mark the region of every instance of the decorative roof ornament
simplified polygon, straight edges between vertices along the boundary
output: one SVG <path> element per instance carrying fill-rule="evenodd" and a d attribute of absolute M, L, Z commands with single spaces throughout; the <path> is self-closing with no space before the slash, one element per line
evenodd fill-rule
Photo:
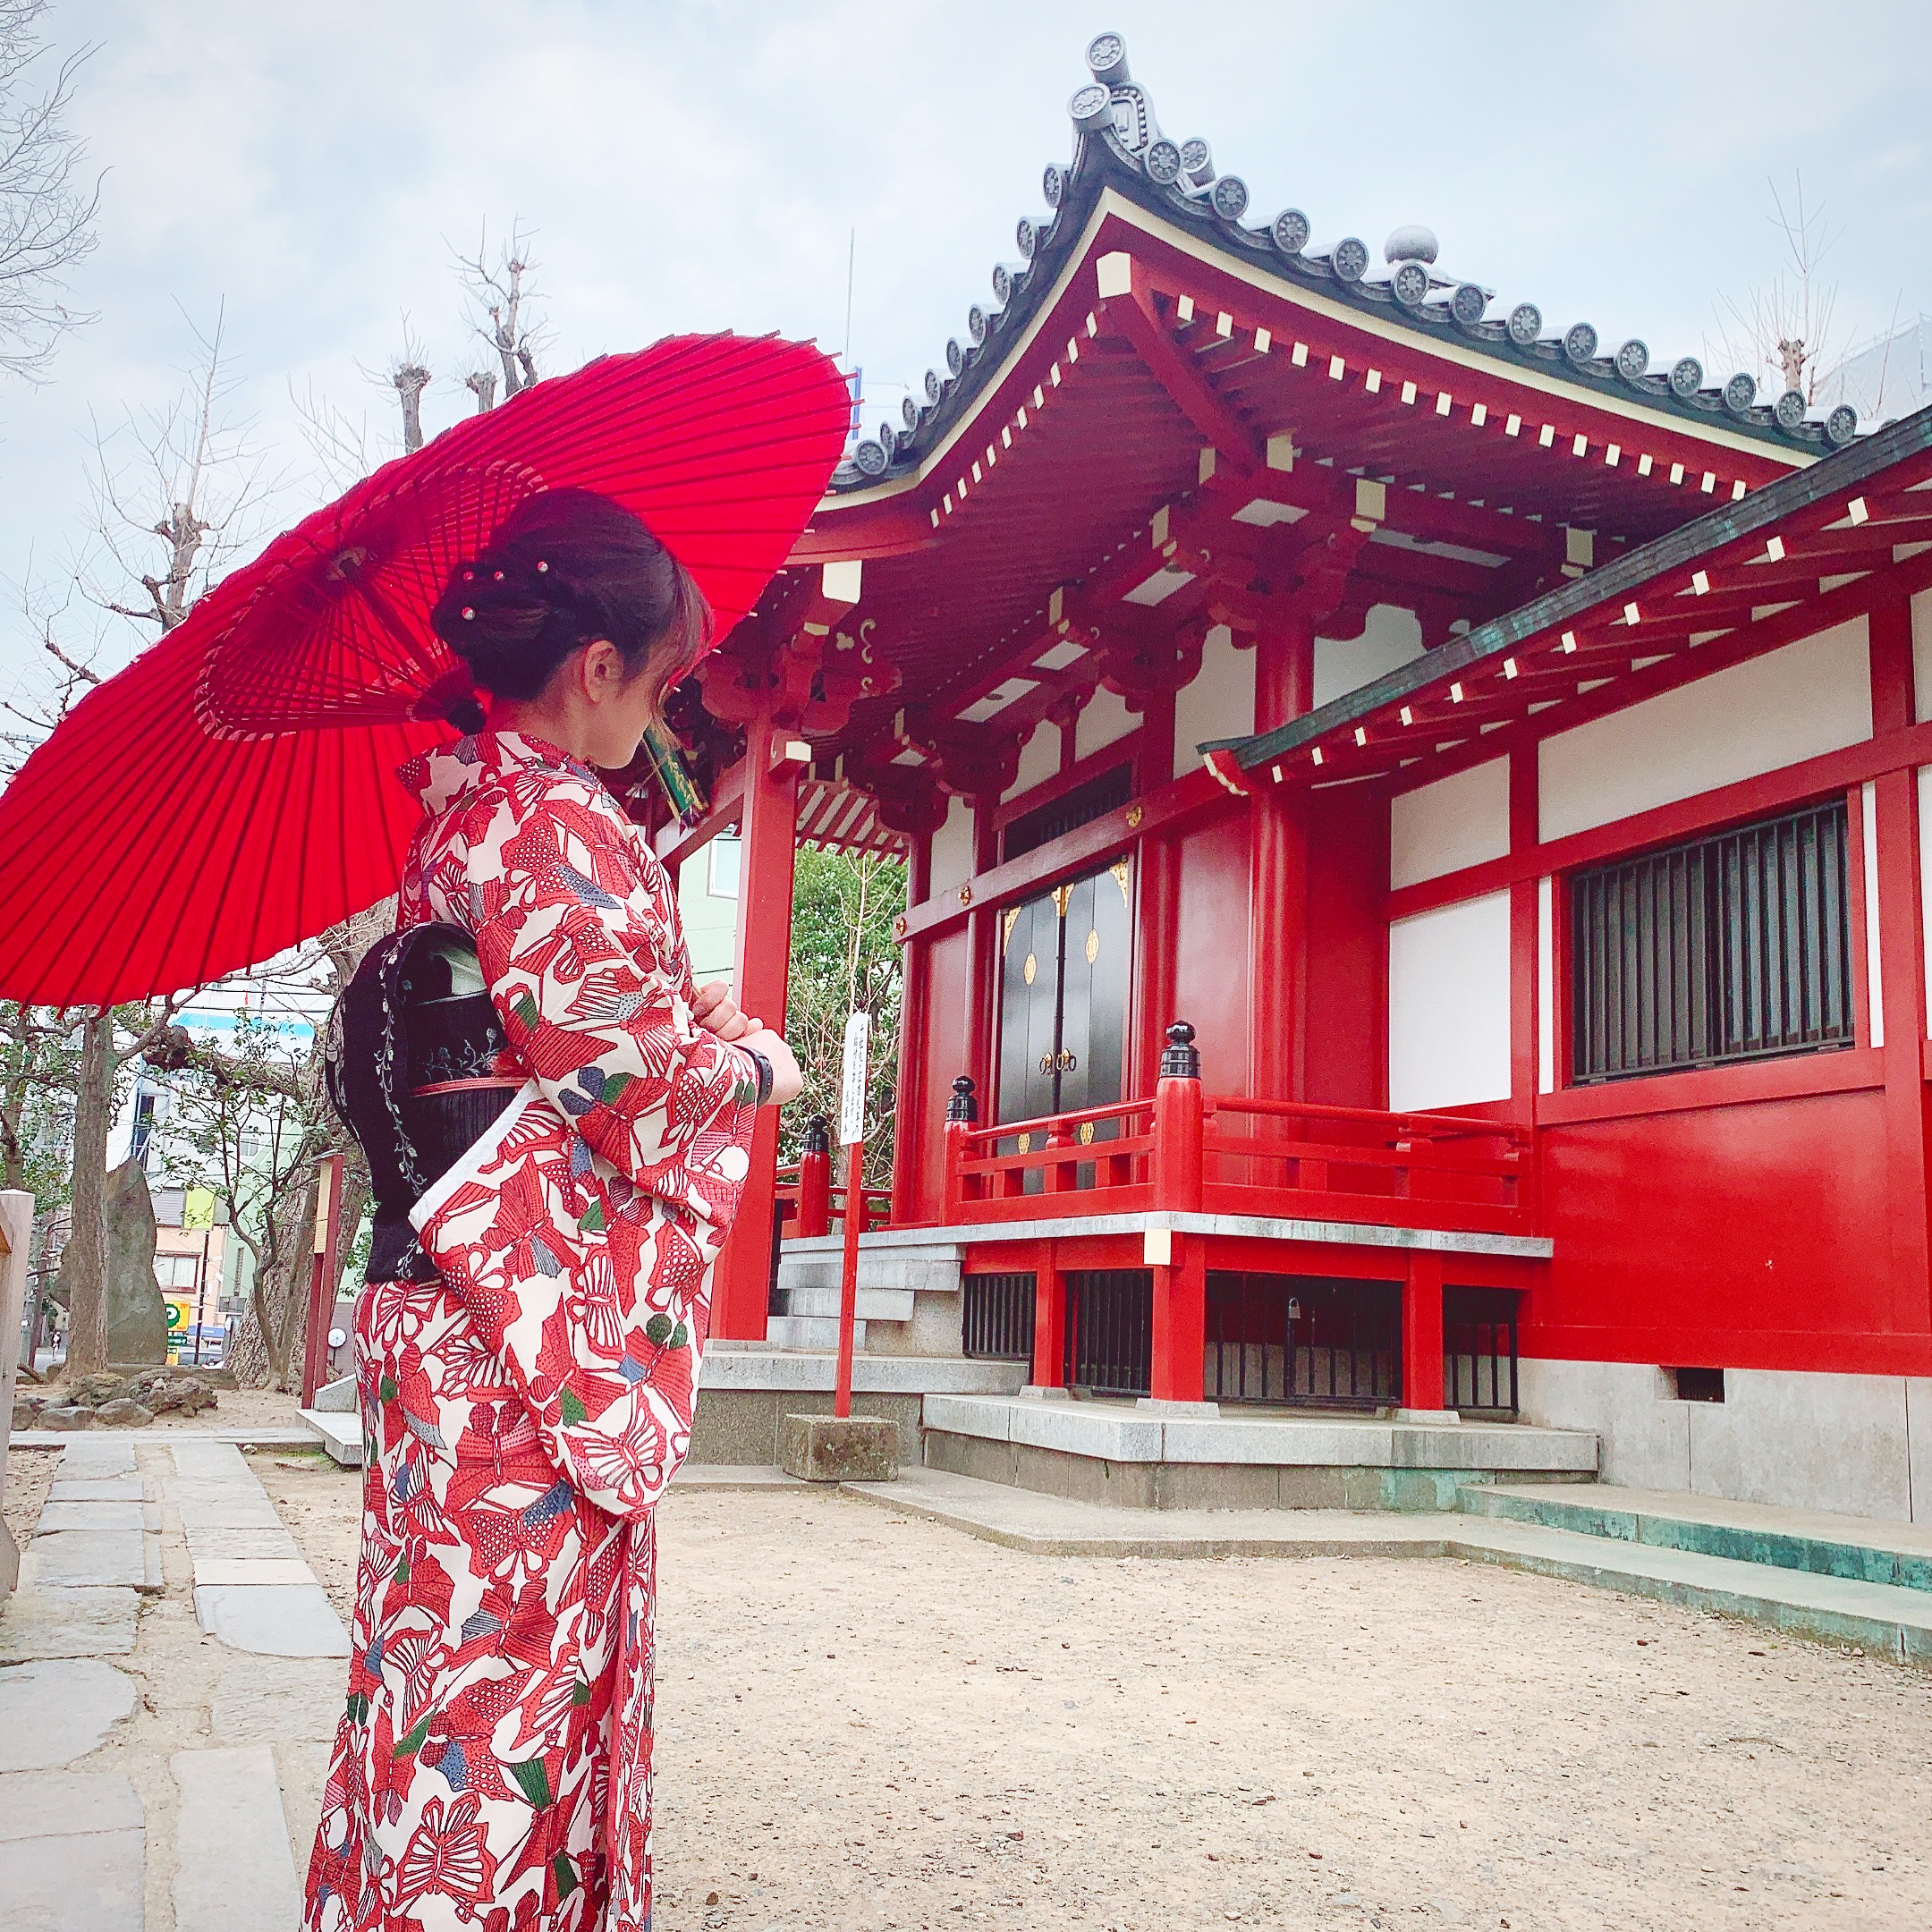
<path fill-rule="evenodd" d="M 1633 337 L 1611 352 L 1602 351 L 1595 326 L 1580 322 L 1548 337 L 1538 305 L 1521 301 L 1491 318 L 1496 291 L 1439 268 L 1437 236 L 1423 224 L 1403 224 L 1391 232 L 1382 251 L 1389 274 L 1371 275 L 1370 248 L 1352 233 L 1316 250 L 1309 215 L 1291 204 L 1264 225 L 1250 227 L 1251 195 L 1242 177 L 1218 173 L 1207 139 L 1177 141 L 1163 134 L 1145 89 L 1131 79 L 1123 36 L 1111 31 L 1095 36 L 1085 51 L 1090 78 L 1068 101 L 1075 135 L 1072 164 L 1049 163 L 1040 178 L 1046 216 L 1023 216 L 1014 229 L 1020 259 L 992 269 L 993 310 L 976 305 L 968 313 L 966 340 L 948 343 L 945 373 L 928 372 L 921 407 L 917 393 L 904 402 L 902 431 L 874 439 L 887 465 L 912 465 L 979 390 L 982 372 L 1004 360 L 992 351 L 996 338 L 1036 313 L 1055 278 L 1045 267 L 1060 259 L 1085 226 L 1100 188 L 1110 185 L 1152 212 L 1182 224 L 1225 252 L 1254 263 L 1287 284 L 1325 288 L 1348 306 L 1390 318 L 1422 336 L 1455 334 L 1506 365 L 1532 367 L 1600 394 L 1643 396 L 1671 412 L 1705 419 L 1724 414 L 1767 443 L 1804 451 L 1841 446 L 1858 433 L 1855 411 L 1836 409 L 1821 424 L 1792 391 L 1768 406 L 1758 402 L 1755 382 L 1744 376 L 1707 389 L 1701 364 L 1689 355 L 1653 371 L 1648 346 Z M 857 451 L 835 475 L 835 487 L 850 487 L 864 474 Z"/>

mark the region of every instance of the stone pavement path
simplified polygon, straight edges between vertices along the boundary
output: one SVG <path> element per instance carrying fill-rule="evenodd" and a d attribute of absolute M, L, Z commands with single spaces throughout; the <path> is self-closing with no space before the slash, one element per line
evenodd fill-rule
<path fill-rule="evenodd" d="M 173 1431 L 67 1439 L 14 1596 L 0 1607 L 0 1925 L 8 1932 L 292 1932 L 300 1919 L 299 1871 L 313 1831 L 325 1763 L 341 1701 L 347 1640 L 340 1622 L 239 1449 L 213 1436 Z"/>

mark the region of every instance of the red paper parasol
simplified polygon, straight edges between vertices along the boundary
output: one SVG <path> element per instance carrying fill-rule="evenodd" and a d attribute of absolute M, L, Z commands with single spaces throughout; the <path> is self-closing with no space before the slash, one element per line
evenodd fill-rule
<path fill-rule="evenodd" d="M 713 335 L 674 339 L 540 383 L 384 469 L 287 533 L 204 597 L 184 623 L 80 701 L 0 798 L 0 996 L 48 1004 L 103 1004 L 183 989 L 268 958 L 393 893 L 420 808 L 394 775 L 407 757 L 452 735 L 441 712 L 468 682 L 427 621 L 452 567 L 479 552 L 513 505 L 533 490 L 572 486 L 599 491 L 636 512 L 693 575 L 714 608 L 720 638 L 748 612 L 802 530 L 840 453 L 849 421 L 849 392 L 832 362 L 811 345 Z"/>

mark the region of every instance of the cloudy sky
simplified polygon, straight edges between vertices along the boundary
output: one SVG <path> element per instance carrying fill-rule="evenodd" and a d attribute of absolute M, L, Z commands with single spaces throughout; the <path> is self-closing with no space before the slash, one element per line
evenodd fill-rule
<path fill-rule="evenodd" d="M 1072 148 L 1066 109 L 1091 34 L 1117 28 L 1169 136 L 1207 136 L 1221 169 L 1244 176 L 1258 218 L 1292 201 L 1310 213 L 1318 242 L 1421 220 L 1438 231 L 1444 267 L 1540 305 L 1550 326 L 1589 318 L 1609 343 L 1639 334 L 1660 360 L 1713 351 L 1724 298 L 1744 302 L 1780 266 L 1769 182 L 1824 204 L 1839 337 L 1850 344 L 1932 304 L 1932 10 L 1879 0 L 1637 0 L 1588 7 L 1385 0 L 1374 4 L 1069 0 L 57 0 L 49 25 L 63 47 L 92 42 L 73 120 L 104 179 L 98 250 L 75 281 L 73 306 L 98 312 L 36 390 L 0 378 L 0 695 L 39 671 L 22 590 L 55 599 L 91 528 L 94 425 L 134 489 L 137 445 L 115 426 L 178 394 L 201 329 L 223 314 L 235 388 L 230 401 L 276 488 L 258 504 L 263 526 L 292 521 L 326 492 L 291 398 L 314 394 L 368 425 L 378 455 L 394 410 L 379 377 L 410 331 L 438 377 L 425 402 L 431 428 L 454 419 L 479 347 L 468 333 L 452 255 L 519 222 L 530 235 L 551 370 L 685 328 L 775 329 L 845 347 L 848 238 L 857 233 L 849 358 L 863 366 L 875 419 L 939 356 L 1039 198 L 1040 169 Z M 124 660 L 134 637 L 110 623 L 98 640 L 106 662 Z M 83 647 L 97 627 L 79 607 L 64 621 Z"/>

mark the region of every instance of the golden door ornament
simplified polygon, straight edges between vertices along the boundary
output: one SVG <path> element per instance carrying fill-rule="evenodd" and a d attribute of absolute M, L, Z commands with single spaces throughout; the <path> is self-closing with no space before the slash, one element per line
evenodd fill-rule
<path fill-rule="evenodd" d="M 1086 941 L 1085 951 L 1085 957 L 1089 965 L 1093 964 L 1097 957 L 1100 946 L 1099 936 L 1097 928 L 1090 928 Z"/>
<path fill-rule="evenodd" d="M 1030 987 L 1034 983 L 1037 972 L 1037 957 L 1030 950 L 1023 963 L 1022 973 L 1024 983 Z"/>
<path fill-rule="evenodd" d="M 1073 884 L 1069 883 L 1054 888 L 1053 894 L 1058 915 L 1063 920 L 1065 917 Z"/>
<path fill-rule="evenodd" d="M 1003 927 L 1002 950 L 1003 954 L 1010 945 L 1011 939 L 1022 909 L 1017 905 L 1006 907 L 1002 914 Z"/>
<path fill-rule="evenodd" d="M 1108 869 L 1121 889 L 1124 906 L 1131 911 L 1131 902 L 1130 882 L 1130 861 L 1125 858 L 1121 858 Z"/>

